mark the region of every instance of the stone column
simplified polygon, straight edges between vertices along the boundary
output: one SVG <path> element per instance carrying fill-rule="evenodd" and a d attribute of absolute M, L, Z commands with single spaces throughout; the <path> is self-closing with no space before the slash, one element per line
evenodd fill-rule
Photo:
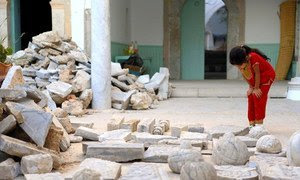
<path fill-rule="evenodd" d="M 296 77 L 292 78 L 290 82 L 288 84 L 288 88 L 287 99 L 295 100 L 300 101 L 300 2 L 298 1 L 297 0 L 296 19 L 295 44 L 295 51 L 296 69 Z"/>
<path fill-rule="evenodd" d="M 50 3 L 52 10 L 52 30 L 56 31 L 58 32 L 60 36 L 65 37 L 63 36 L 71 37 L 71 7 L 70 0 L 52 0 Z"/>
<path fill-rule="evenodd" d="M 7 47 L 8 43 L 8 25 L 7 21 L 8 23 L 7 8 L 7 0 L 0 0 L 0 26 L 1 24 L 0 31 L 0 40 L 2 40 L 5 36 L 6 38 L 3 45 L 6 47 Z"/>
<path fill-rule="evenodd" d="M 92 0 L 91 17 L 91 39 L 92 43 L 91 48 L 91 59 L 92 63 L 91 67 L 92 83 L 93 96 L 92 107 L 95 109 L 106 109 L 111 108 L 111 48 L 110 25 L 110 7 L 109 0 Z"/>

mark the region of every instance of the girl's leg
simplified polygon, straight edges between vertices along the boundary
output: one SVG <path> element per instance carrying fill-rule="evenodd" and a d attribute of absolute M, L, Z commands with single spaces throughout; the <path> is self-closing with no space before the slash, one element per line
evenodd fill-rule
<path fill-rule="evenodd" d="M 253 96 L 255 95 L 251 94 L 248 96 L 248 116 L 249 124 L 251 125 L 255 125 L 255 112 L 254 101 Z"/>
<path fill-rule="evenodd" d="M 262 96 L 259 98 L 258 99 L 255 95 L 253 96 L 255 109 L 255 124 L 263 124 L 263 121 L 265 117 L 266 107 L 268 97 L 268 93 L 270 88 L 270 85 L 263 85 L 262 87 L 261 85 Z"/>

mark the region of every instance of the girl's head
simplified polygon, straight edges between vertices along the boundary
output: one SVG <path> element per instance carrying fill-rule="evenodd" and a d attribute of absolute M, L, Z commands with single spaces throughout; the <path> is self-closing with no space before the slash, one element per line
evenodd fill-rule
<path fill-rule="evenodd" d="M 242 46 L 237 46 L 233 48 L 230 52 L 230 63 L 233 65 L 237 65 L 239 66 L 246 62 L 247 62 L 248 56 L 251 52 L 253 52 L 259 55 L 265 59 L 268 60 L 269 58 L 263 53 L 257 49 L 251 48 L 249 46 L 245 45 L 240 45 Z"/>

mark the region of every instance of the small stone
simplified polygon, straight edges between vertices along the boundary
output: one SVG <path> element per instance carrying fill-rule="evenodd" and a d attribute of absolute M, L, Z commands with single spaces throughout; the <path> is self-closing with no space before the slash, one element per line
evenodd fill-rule
<path fill-rule="evenodd" d="M 246 147 L 256 147 L 257 139 L 246 136 L 235 136 L 238 138 L 248 146 Z"/>
<path fill-rule="evenodd" d="M 68 117 L 68 113 L 64 110 L 60 108 L 56 108 L 53 112 L 56 117 L 59 118 L 63 118 Z"/>
<path fill-rule="evenodd" d="M 64 134 L 62 129 L 58 127 L 54 126 L 56 125 L 51 125 L 47 136 L 46 139 L 44 147 L 50 149 L 59 153 L 60 151 L 60 144 L 63 138 L 63 134 Z"/>
<path fill-rule="evenodd" d="M 105 179 L 117 179 L 120 177 L 121 173 L 121 164 L 109 161 L 93 158 L 88 158 L 84 160 L 80 165 L 81 168 L 88 168 L 96 171 L 100 173 L 104 180 Z"/>
<path fill-rule="evenodd" d="M 76 74 L 75 78 L 72 80 L 73 92 L 75 93 L 84 91 L 86 89 L 90 89 L 91 87 L 91 76 L 89 74 L 82 70 L 79 70 Z"/>
<path fill-rule="evenodd" d="M 141 93 L 143 92 L 139 92 L 134 94 L 133 94 L 130 100 L 131 105 L 132 103 L 132 108 L 138 110 L 149 109 L 152 103 L 152 98 L 148 95 L 149 94 L 145 92 Z"/>
<path fill-rule="evenodd" d="M 93 128 L 94 124 L 95 123 L 82 121 L 76 120 L 71 120 L 71 122 L 72 126 L 75 130 L 81 126 L 89 128 Z"/>
<path fill-rule="evenodd" d="M 44 69 L 40 69 L 40 70 L 36 72 L 36 76 L 42 79 L 46 79 L 50 78 L 51 74 L 46 70 Z"/>
<path fill-rule="evenodd" d="M 256 126 L 254 127 L 250 129 L 252 130 L 250 130 L 248 135 L 246 136 L 253 138 L 258 139 L 263 136 L 266 135 L 270 134 L 269 133 L 263 126 Z"/>
<path fill-rule="evenodd" d="M 127 141 L 131 140 L 131 131 L 130 131 L 126 129 L 119 129 L 117 130 L 116 130 L 105 132 L 99 136 L 99 141 L 101 142 L 109 140 L 123 140 Z"/>
<path fill-rule="evenodd" d="M 232 125 L 219 125 L 214 127 L 208 131 L 212 136 L 212 138 L 218 138 L 222 136 L 226 133 L 232 133 L 236 136 L 243 136 L 247 134 L 248 134 L 249 130 L 249 128 L 247 127 L 243 127 Z"/>
<path fill-rule="evenodd" d="M 122 123 L 120 128 L 123 129 L 127 129 L 131 131 L 131 132 L 135 132 L 137 129 L 137 124 L 141 121 L 137 119 L 130 119 L 132 120 L 128 120 Z"/>
<path fill-rule="evenodd" d="M 71 50 L 69 54 L 68 52 L 69 57 L 73 59 L 78 62 L 83 63 L 88 63 L 88 59 L 85 53 L 84 52 Z"/>
<path fill-rule="evenodd" d="M 71 100 L 64 101 L 62 104 L 62 109 L 66 111 L 68 114 L 72 115 L 77 116 L 85 114 L 85 111 L 83 109 L 83 105 L 81 101 L 79 100 L 69 99 Z"/>
<path fill-rule="evenodd" d="M 64 180 L 64 178 L 61 173 L 57 172 L 56 173 L 52 173 L 40 174 L 26 174 L 24 175 L 26 180 Z"/>
<path fill-rule="evenodd" d="M 64 117 L 66 118 L 58 118 L 59 121 L 67 132 L 68 134 L 73 133 L 75 132 L 75 128 L 74 130 L 70 121 L 69 117 Z"/>
<path fill-rule="evenodd" d="M 49 72 L 54 71 L 56 71 L 58 67 L 58 64 L 53 61 L 50 61 L 49 65 L 47 69 Z"/>
<path fill-rule="evenodd" d="M 34 68 L 30 67 L 28 68 L 23 68 L 22 71 L 23 75 L 26 76 L 32 77 L 36 77 L 36 72 L 37 72 Z"/>
<path fill-rule="evenodd" d="M 257 150 L 257 151 L 265 153 L 270 153 L 274 154 L 279 153 L 282 151 L 282 146 L 280 141 L 279 140 L 279 139 L 272 135 L 265 135 L 258 139 L 256 146 Z"/>
<path fill-rule="evenodd" d="M 24 85 L 25 83 L 25 81 L 23 77 L 22 68 L 19 66 L 14 66 L 10 68 L 1 86 L 1 89 L 12 89 L 17 85 Z"/>
<path fill-rule="evenodd" d="M 258 179 L 258 173 L 256 172 L 256 168 L 244 166 L 233 166 L 228 165 L 224 166 L 215 166 L 215 168 L 217 172 L 218 179 L 226 179 L 230 180 L 241 179 L 247 179 L 251 180 Z"/>
<path fill-rule="evenodd" d="M 88 128 L 84 127 L 80 127 L 78 128 L 77 128 L 74 135 L 83 137 L 85 139 L 89 140 L 98 141 L 99 138 L 97 137 L 101 134 L 95 130 Z"/>
<path fill-rule="evenodd" d="M 8 116 L 1 121 L 0 122 L 0 134 L 6 134 L 12 131 L 16 126 L 17 122 L 14 116 L 12 115 L 10 115 Z"/>
<path fill-rule="evenodd" d="M 48 86 L 51 82 L 50 83 L 48 79 L 42 79 L 38 77 L 36 77 L 35 80 L 38 88 L 43 89 L 47 87 L 45 86 Z"/>
<path fill-rule="evenodd" d="M 290 166 L 300 166 L 300 131 L 297 131 L 290 137 L 287 150 L 287 155 L 288 161 Z"/>
<path fill-rule="evenodd" d="M 177 124 L 179 125 L 172 126 L 171 129 L 171 136 L 178 137 L 179 138 L 181 134 L 181 131 L 187 131 L 188 130 L 188 126 L 187 125 Z"/>
<path fill-rule="evenodd" d="M 97 171 L 92 169 L 87 168 L 83 168 L 79 170 L 73 175 L 72 180 L 101 180 L 101 176 L 100 172 Z"/>
<path fill-rule="evenodd" d="M 202 161 L 200 162 L 187 162 L 182 168 L 180 174 L 180 179 L 183 180 L 216 180 L 217 178 L 217 173 L 214 167 L 214 166 L 209 163 Z"/>
<path fill-rule="evenodd" d="M 137 127 L 137 131 L 140 132 L 152 133 L 154 129 L 155 119 L 153 118 L 145 118 L 141 120 L 141 123 L 140 121 Z"/>
<path fill-rule="evenodd" d="M 115 63 L 111 62 L 111 76 L 115 77 L 116 76 L 124 75 L 125 73 L 125 71 L 121 68 L 121 64 L 119 63 Z"/>
<path fill-rule="evenodd" d="M 202 124 L 194 124 L 192 125 L 188 125 L 188 131 L 190 132 L 203 133 L 204 132 L 204 128 Z"/>
<path fill-rule="evenodd" d="M 84 110 L 85 108 L 86 110 L 89 106 L 92 100 L 93 96 L 92 90 L 90 89 L 85 89 L 81 94 L 79 97 L 79 98 L 82 102 Z"/>
<path fill-rule="evenodd" d="M 31 155 L 22 157 L 21 164 L 21 169 L 23 174 L 37 174 L 50 173 L 53 167 L 53 161 L 52 157 L 48 154 L 38 154 L 34 155 Z"/>
<path fill-rule="evenodd" d="M 73 143 L 79 143 L 83 141 L 83 138 L 80 136 L 71 135 L 69 136 L 70 138 L 70 142 Z"/>
<path fill-rule="evenodd" d="M 47 90 L 51 93 L 55 94 L 62 98 L 64 98 L 68 96 L 72 91 L 72 85 L 59 81 L 55 82 L 53 82 L 49 85 L 47 86 Z"/>
<path fill-rule="evenodd" d="M 133 140 L 134 138 L 135 142 L 140 143 L 144 143 L 145 147 L 149 147 L 150 145 L 154 145 L 158 144 L 159 141 L 164 140 L 174 140 L 178 138 L 171 136 L 157 135 L 153 135 L 149 133 L 134 133 L 133 136 Z"/>
<path fill-rule="evenodd" d="M 0 169 L 1 179 L 15 179 L 20 173 L 20 165 L 19 163 L 14 161 L 12 158 L 11 158 L 7 159 L 7 160 L 0 163 Z"/>
<path fill-rule="evenodd" d="M 49 56 L 49 58 L 57 64 L 68 64 L 66 63 L 70 60 L 69 56 L 65 55 L 61 55 L 59 54 L 55 56 Z"/>

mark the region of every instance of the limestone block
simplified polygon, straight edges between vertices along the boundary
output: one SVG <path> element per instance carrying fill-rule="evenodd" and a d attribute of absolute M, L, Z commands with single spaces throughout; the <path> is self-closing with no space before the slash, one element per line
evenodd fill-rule
<path fill-rule="evenodd" d="M 276 165 L 274 166 L 270 166 L 264 171 L 262 171 L 262 179 L 274 180 L 283 179 L 300 179 L 300 167 L 296 167 L 283 165 Z"/>
<path fill-rule="evenodd" d="M 130 119 L 132 120 L 128 120 L 122 123 L 120 128 L 123 129 L 127 129 L 131 131 L 131 132 L 135 132 L 137 130 L 137 126 L 140 121 L 141 120 L 135 119 Z"/>
<path fill-rule="evenodd" d="M 85 89 L 81 94 L 79 97 L 79 98 L 82 102 L 84 110 L 85 109 L 87 109 L 91 102 L 93 97 L 92 89 Z"/>
<path fill-rule="evenodd" d="M 206 141 L 206 142 L 211 139 L 209 134 L 205 133 L 201 133 L 191 132 L 183 131 L 180 136 L 180 139 L 183 140 L 191 140 Z"/>
<path fill-rule="evenodd" d="M 101 176 L 100 172 L 97 171 L 92 169 L 87 168 L 83 168 L 76 171 L 76 173 L 72 176 L 72 180 L 100 180 L 102 179 Z"/>
<path fill-rule="evenodd" d="M 152 133 L 154 129 L 155 119 L 153 118 L 145 118 L 141 120 L 141 123 L 140 121 L 137 127 L 137 131 L 139 132 L 143 132 Z"/>
<path fill-rule="evenodd" d="M 51 56 L 50 54 L 49 58 L 52 59 L 50 60 L 56 63 L 57 64 L 68 64 L 66 63 L 70 60 L 69 56 L 65 55 L 60 55 L 59 53 L 55 56 Z"/>
<path fill-rule="evenodd" d="M 85 110 L 84 112 L 82 101 L 74 99 L 69 99 L 71 100 L 64 101 L 62 104 L 62 109 L 66 111 L 68 114 L 72 115 L 77 116 L 85 114 Z"/>
<path fill-rule="evenodd" d="M 171 136 L 176 137 L 178 137 L 179 138 L 181 134 L 182 131 L 186 131 L 188 130 L 188 126 L 187 125 L 179 124 L 177 125 L 175 125 L 171 126 Z"/>
<path fill-rule="evenodd" d="M 257 180 L 258 178 L 258 173 L 256 172 L 256 168 L 252 167 L 242 166 L 236 166 L 226 165 L 224 166 L 215 166 L 215 168 L 217 172 L 218 179 L 226 179 L 231 180 L 242 179 L 253 180 Z"/>
<path fill-rule="evenodd" d="M 89 128 L 93 128 L 94 124 L 95 123 L 83 121 L 77 120 L 72 120 L 71 118 L 70 122 L 71 121 L 72 126 L 75 130 L 81 126 Z"/>
<path fill-rule="evenodd" d="M 76 74 L 75 78 L 72 80 L 73 92 L 75 93 L 84 91 L 86 89 L 90 89 L 91 87 L 91 76 L 89 74 L 82 70 L 79 70 Z"/>
<path fill-rule="evenodd" d="M 257 139 L 246 136 L 235 136 L 238 138 L 248 146 L 246 147 L 256 147 Z"/>
<path fill-rule="evenodd" d="M 152 99 L 148 94 L 147 92 L 139 92 L 137 93 L 132 95 L 132 96 L 130 100 L 131 105 L 132 103 L 132 108 L 138 110 L 142 110 L 150 108 L 150 107 L 152 103 Z"/>
<path fill-rule="evenodd" d="M 290 137 L 287 150 L 287 155 L 288 161 L 290 166 L 300 166 L 300 131 L 297 131 Z"/>
<path fill-rule="evenodd" d="M 122 140 L 127 141 L 131 140 L 132 136 L 131 138 L 131 131 L 130 131 L 126 129 L 119 129 L 117 130 L 116 130 L 105 132 L 99 136 L 99 141 L 101 142 L 109 140 Z"/>
<path fill-rule="evenodd" d="M 48 47 L 49 46 L 51 47 L 52 44 L 59 44 L 61 43 L 61 39 L 57 32 L 55 31 L 48 31 L 33 37 L 32 40 L 32 42 L 42 48 L 46 46 Z"/>
<path fill-rule="evenodd" d="M 66 151 L 70 146 L 71 145 L 70 142 L 69 136 L 68 134 L 62 125 L 59 121 L 54 115 L 52 120 L 54 125 L 57 127 L 61 128 L 63 132 L 63 137 L 61 141 L 60 142 L 60 148 L 62 151 Z"/>
<path fill-rule="evenodd" d="M 150 145 L 154 145 L 158 144 L 159 141 L 164 140 L 174 140 L 178 138 L 171 136 L 157 135 L 153 135 L 149 133 L 135 133 L 133 134 L 132 134 L 134 141 L 138 143 L 144 143 L 145 147 L 149 147 Z"/>
<path fill-rule="evenodd" d="M 200 162 L 189 162 L 184 165 L 181 170 L 180 175 L 180 179 L 183 180 L 216 180 L 217 178 L 217 173 L 214 167 L 214 166 L 209 163 L 202 161 Z"/>
<path fill-rule="evenodd" d="M 146 84 L 150 82 L 150 77 L 147 73 L 147 75 L 142 75 L 138 77 L 137 82 L 142 84 Z"/>
<path fill-rule="evenodd" d="M 51 93 L 57 95 L 62 98 L 64 98 L 68 96 L 72 91 L 72 85 L 65 83 L 66 82 L 56 81 L 58 82 L 53 82 L 50 84 L 46 86 L 47 90 Z"/>
<path fill-rule="evenodd" d="M 169 69 L 164 67 L 160 67 L 160 74 L 164 74 L 165 76 L 165 77 L 160 86 L 159 87 L 158 96 L 160 101 L 161 100 L 166 100 L 168 98 L 169 86 L 169 75 L 170 77 Z"/>
<path fill-rule="evenodd" d="M 249 166 L 254 167 L 256 167 L 257 171 L 260 175 L 261 177 L 262 173 L 263 173 L 267 171 L 269 167 L 275 166 L 278 165 L 286 166 L 288 165 L 288 161 L 287 158 L 283 157 L 268 156 L 262 155 L 254 155 L 256 156 L 251 156 L 249 160 Z"/>
<path fill-rule="evenodd" d="M 243 136 L 249 133 L 249 128 L 247 127 L 243 127 L 232 125 L 218 125 L 220 126 L 216 126 L 208 130 L 208 131 L 212 136 L 212 138 L 218 138 L 222 136 L 226 133 L 232 133 L 236 136 Z"/>
<path fill-rule="evenodd" d="M 56 109 L 57 108 L 56 103 L 55 103 L 50 95 L 49 91 L 48 90 L 45 90 L 41 92 L 44 93 L 47 98 L 47 104 L 48 106 L 52 111 Z"/>
<path fill-rule="evenodd" d="M 125 91 L 126 91 L 126 92 L 131 90 L 129 86 L 124 83 L 119 81 L 116 79 L 112 77 L 111 76 L 111 80 L 112 84 L 113 84 L 119 88 Z"/>
<path fill-rule="evenodd" d="M 166 76 L 166 74 L 162 73 L 155 73 L 152 77 L 149 83 L 145 84 L 145 88 L 148 90 L 150 89 L 154 89 L 154 90 L 159 88 L 159 87 L 165 78 Z"/>
<path fill-rule="evenodd" d="M 0 134 L 6 134 L 12 131 L 16 126 L 17 122 L 14 116 L 12 115 L 10 115 L 8 116 L 1 121 L 0 122 Z"/>
<path fill-rule="evenodd" d="M 73 59 L 78 62 L 83 63 L 88 63 L 88 58 L 84 52 L 76 50 L 75 52 L 75 50 L 71 50 L 69 54 L 68 55 Z"/>
<path fill-rule="evenodd" d="M 49 72 L 46 70 L 42 68 L 40 70 L 36 72 L 36 76 L 42 79 L 46 79 L 50 78 L 51 75 L 50 72 Z"/>
<path fill-rule="evenodd" d="M 254 127 L 250 129 L 252 130 L 250 130 L 248 135 L 246 136 L 253 138 L 258 139 L 263 136 L 266 135 L 270 134 L 269 133 L 263 126 L 256 126 Z"/>
<path fill-rule="evenodd" d="M 257 150 L 257 151 L 266 153 L 270 153 L 275 154 L 281 152 L 282 148 L 282 147 L 281 143 L 279 139 L 272 135 L 265 135 L 258 139 L 256 146 Z"/>
<path fill-rule="evenodd" d="M 30 67 L 26 68 L 23 68 L 22 71 L 23 75 L 26 76 L 32 77 L 36 77 L 36 70 L 34 68 Z"/>
<path fill-rule="evenodd" d="M 20 90 L 6 89 L 0 89 L 0 98 L 4 99 L 8 101 L 16 101 L 21 99 L 27 96 L 27 94 L 24 90 Z"/>
<path fill-rule="evenodd" d="M 59 81 L 65 82 L 66 83 L 70 83 L 70 80 L 75 76 L 72 74 L 72 70 L 67 68 L 64 69 L 59 71 Z"/>
<path fill-rule="evenodd" d="M 38 77 L 36 77 L 35 80 L 38 88 L 44 89 L 44 88 L 50 84 L 49 80 L 45 79 L 42 79 Z"/>
<path fill-rule="evenodd" d="M 203 133 L 204 131 L 204 126 L 201 124 L 191 124 L 193 125 L 188 125 L 188 131 L 190 132 Z"/>
<path fill-rule="evenodd" d="M 63 134 L 64 134 L 62 129 L 58 127 L 54 126 L 56 125 L 51 125 L 47 136 L 46 139 L 44 147 L 50 149 L 59 153 L 60 151 L 60 145 L 63 138 Z"/>
<path fill-rule="evenodd" d="M 59 118 L 63 118 L 68 117 L 68 113 L 64 110 L 60 108 L 56 108 L 53 112 L 56 117 Z"/>
<path fill-rule="evenodd" d="M 115 77 L 116 76 L 124 75 L 125 73 L 125 72 L 121 67 L 120 63 L 115 63 L 111 62 L 111 76 Z"/>
<path fill-rule="evenodd" d="M 231 133 L 227 133 L 222 137 L 220 138 L 218 142 L 214 145 L 213 144 L 213 149 L 212 158 L 215 164 L 218 165 L 245 165 L 245 164 L 249 159 L 249 153 L 246 144 L 241 141 L 237 138 Z"/>
<path fill-rule="evenodd" d="M 170 145 L 179 145 L 182 143 L 180 142 L 186 141 L 187 141 L 187 140 L 175 139 L 177 140 L 163 139 L 165 140 L 161 140 L 157 143 L 159 144 Z M 191 144 L 194 147 L 200 147 L 202 150 L 207 144 L 207 142 L 206 141 L 198 140 L 188 140 Z"/>
<path fill-rule="evenodd" d="M 84 138 L 85 139 L 89 140 L 98 141 L 99 138 L 97 137 L 101 134 L 100 133 L 93 129 L 84 127 L 80 127 L 76 129 L 75 134 L 76 136 L 80 136 Z"/>
<path fill-rule="evenodd" d="M 107 131 L 110 131 L 120 129 L 122 124 L 124 121 L 124 117 L 114 117 L 108 122 L 107 127 Z"/>
<path fill-rule="evenodd" d="M 40 174 L 27 174 L 23 175 L 25 176 L 25 180 L 64 180 L 64 178 L 61 173 L 57 172 L 56 173 L 52 173 Z"/>
<path fill-rule="evenodd" d="M 70 121 L 69 117 L 65 117 L 63 118 L 58 118 L 59 121 L 67 132 L 68 134 L 73 133 L 76 131 L 74 130 Z"/>
<path fill-rule="evenodd" d="M 7 160 L 0 163 L 0 169 L 1 179 L 15 179 L 20 173 L 20 165 L 19 163 L 14 161 L 12 158 L 11 158 L 7 159 Z"/>
<path fill-rule="evenodd" d="M 136 93 L 136 90 L 132 90 L 128 92 L 112 92 L 112 103 L 117 103 L 122 104 L 122 105 L 121 109 L 125 109 L 124 110 L 128 108 L 131 96 L 135 93 Z"/>
<path fill-rule="evenodd" d="M 50 154 L 37 154 L 35 155 L 31 155 L 22 157 L 21 164 L 21 169 L 23 174 L 38 174 L 49 173 L 52 171 L 53 165 L 53 160 Z"/>
<path fill-rule="evenodd" d="M 1 89 L 12 89 L 17 85 L 23 85 L 25 84 L 25 80 L 24 80 L 22 72 L 22 68 L 19 66 L 14 66 L 10 68 L 1 86 Z"/>
<path fill-rule="evenodd" d="M 73 143 L 79 143 L 83 141 L 83 138 L 80 136 L 71 135 L 69 136 L 70 138 L 70 142 Z"/>

